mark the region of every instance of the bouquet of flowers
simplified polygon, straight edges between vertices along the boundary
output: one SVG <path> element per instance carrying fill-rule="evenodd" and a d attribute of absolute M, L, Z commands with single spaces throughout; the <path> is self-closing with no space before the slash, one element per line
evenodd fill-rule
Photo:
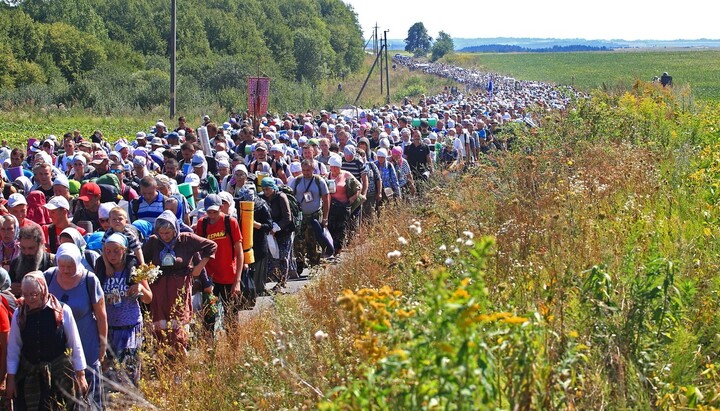
<path fill-rule="evenodd" d="M 136 284 L 141 282 L 145 280 L 150 284 L 154 283 L 159 277 L 161 272 L 159 267 L 151 263 L 149 264 L 144 264 L 133 268 L 130 277 L 131 281 Z"/>

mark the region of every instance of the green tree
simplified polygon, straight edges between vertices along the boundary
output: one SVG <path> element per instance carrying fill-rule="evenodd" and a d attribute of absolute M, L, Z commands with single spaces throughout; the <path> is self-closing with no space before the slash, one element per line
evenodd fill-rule
<path fill-rule="evenodd" d="M 334 53 L 326 37 L 321 36 L 317 31 L 305 28 L 301 28 L 295 32 L 294 43 L 294 54 L 297 62 L 296 79 L 299 81 L 307 81 L 311 83 L 315 83 L 322 79 L 327 73 L 329 69 L 327 64 L 334 63 Z"/>
<path fill-rule="evenodd" d="M 408 31 L 408 36 L 404 41 L 406 44 L 405 51 L 411 52 L 418 56 L 426 55 L 429 50 L 430 50 L 432 39 L 428 34 L 423 22 L 418 22 L 413 24 Z"/>
<path fill-rule="evenodd" d="M 96 38 L 88 34 L 82 33 L 74 27 L 64 23 L 54 23 L 49 26 L 46 44 L 46 49 L 53 57 L 54 62 L 68 80 L 74 80 L 81 74 L 92 69 L 106 60 L 107 56 L 101 42 Z"/>
<path fill-rule="evenodd" d="M 432 47 L 431 54 L 431 61 L 436 61 L 454 50 L 454 44 L 453 40 L 450 35 L 443 31 L 440 31 L 438 37 Z"/>

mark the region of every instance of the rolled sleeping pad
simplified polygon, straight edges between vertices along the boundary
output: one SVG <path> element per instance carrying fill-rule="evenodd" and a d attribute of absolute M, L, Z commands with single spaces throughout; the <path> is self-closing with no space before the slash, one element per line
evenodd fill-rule
<path fill-rule="evenodd" d="M 254 262 L 253 242 L 254 220 L 254 208 L 255 204 L 254 201 L 241 201 L 240 204 L 241 213 L 240 218 L 242 238 L 242 246 L 246 265 Z"/>
<path fill-rule="evenodd" d="M 315 236 L 316 240 L 321 247 L 324 251 L 323 256 L 327 257 L 334 255 L 334 249 L 333 240 L 329 233 L 325 231 L 321 224 L 315 219 L 311 219 L 310 223 L 313 229 Z"/>
<path fill-rule="evenodd" d="M 198 127 L 197 134 L 198 140 L 200 143 L 205 156 L 212 156 L 212 151 L 210 145 L 209 135 L 205 126 Z"/>
<path fill-rule="evenodd" d="M 196 207 L 193 194 L 192 186 L 188 183 L 182 183 L 177 186 L 178 188 L 179 193 L 183 195 L 187 200 L 190 204 L 193 209 L 197 208 Z"/>

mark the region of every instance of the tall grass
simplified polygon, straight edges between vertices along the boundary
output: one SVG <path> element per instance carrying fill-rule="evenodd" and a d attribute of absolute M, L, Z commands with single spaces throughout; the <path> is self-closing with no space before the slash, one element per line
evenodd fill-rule
<path fill-rule="evenodd" d="M 626 95 L 598 95 L 585 106 L 551 119 L 538 135 L 519 129 L 515 152 L 497 154 L 461 175 L 438 174 L 422 199 L 385 210 L 380 222 L 362 229 L 340 263 L 317 275 L 299 295 L 276 297 L 272 306 L 212 343 L 198 340 L 187 360 L 154 363 L 155 375 L 142 383 L 146 397 L 161 408 L 176 409 L 238 408 L 407 409 L 666 409 L 720 406 L 717 352 L 720 326 L 716 313 L 720 305 L 718 273 L 720 197 L 716 193 L 720 147 L 717 143 L 719 108 L 708 105 L 687 113 L 670 93 L 642 85 Z M 601 112 L 611 119 L 604 125 L 619 124 L 619 129 L 603 133 L 596 123 Z"/>

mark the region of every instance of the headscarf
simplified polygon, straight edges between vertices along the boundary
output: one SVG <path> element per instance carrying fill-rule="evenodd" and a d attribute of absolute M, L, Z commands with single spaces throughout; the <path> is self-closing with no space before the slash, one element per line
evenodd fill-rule
<path fill-rule="evenodd" d="M 37 283 L 40 293 L 39 298 L 44 302 L 39 309 L 30 309 L 28 304 L 23 304 L 19 306 L 17 314 L 17 323 L 20 329 L 23 330 L 27 319 L 27 315 L 36 311 L 39 311 L 49 306 L 54 311 L 56 323 L 56 326 L 61 326 L 63 319 L 63 309 L 61 304 L 55 296 L 49 293 L 47 284 L 44 276 L 41 271 L 33 271 L 25 275 L 23 281 L 24 282 L 26 278 L 32 278 Z"/>
<path fill-rule="evenodd" d="M 114 233 L 109 236 L 108 237 L 105 242 L 106 244 L 112 242 L 119 244 L 124 247 L 127 248 L 128 246 L 128 242 L 127 238 L 124 234 L 118 233 Z"/>
<path fill-rule="evenodd" d="M 165 210 L 161 215 L 157 217 L 155 224 L 155 233 L 157 236 L 157 238 L 163 246 L 163 250 L 161 250 L 159 255 L 161 267 L 164 259 L 167 255 L 171 255 L 173 259 L 176 257 L 174 247 L 179 237 L 180 232 L 180 228 L 176 216 L 169 210 Z M 165 221 L 171 223 L 175 230 L 175 235 L 173 239 L 168 243 L 162 240 L 161 236 L 157 233 L 158 223 L 160 221 Z"/>
<path fill-rule="evenodd" d="M 11 280 L 9 276 L 9 274 L 5 269 L 1 268 L 0 269 L 0 292 L 3 291 L 9 290 L 11 286 Z"/>
<path fill-rule="evenodd" d="M 46 201 L 45 195 L 40 191 L 30 191 L 26 196 L 28 205 L 27 210 L 27 218 L 41 226 L 51 224 L 51 221 L 48 209 L 45 207 Z"/>
<path fill-rule="evenodd" d="M 62 243 L 58 248 L 56 254 L 56 261 L 59 261 L 63 258 L 68 257 L 72 259 L 75 263 L 77 272 L 84 275 L 85 269 L 82 263 L 82 254 L 80 250 L 76 244 L 66 243 Z"/>
<path fill-rule="evenodd" d="M 82 254 L 87 245 L 86 241 L 75 227 L 68 227 L 63 230 L 60 235 L 65 234 L 69 235 L 72 239 L 74 243 Z"/>
<path fill-rule="evenodd" d="M 17 177 L 13 182 L 16 186 L 18 185 L 24 190 L 23 194 L 27 196 L 32 190 L 33 185 L 30 179 L 24 175 Z"/>
<path fill-rule="evenodd" d="M 272 177 L 264 177 L 261 183 L 261 187 L 266 188 L 270 188 L 276 191 L 279 189 L 277 184 L 274 178 Z"/>

